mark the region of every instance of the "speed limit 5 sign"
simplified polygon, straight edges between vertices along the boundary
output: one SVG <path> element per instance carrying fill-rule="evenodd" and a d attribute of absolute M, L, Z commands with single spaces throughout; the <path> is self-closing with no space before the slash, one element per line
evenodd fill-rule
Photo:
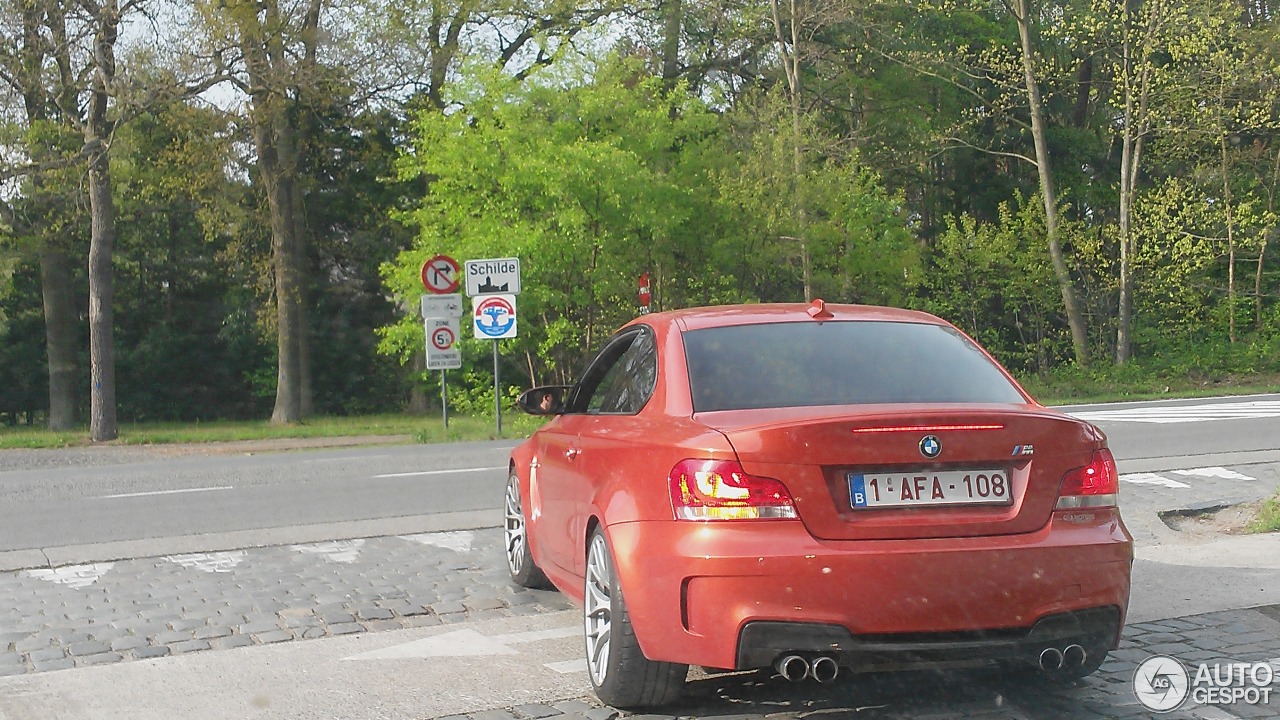
<path fill-rule="evenodd" d="M 427 370 L 438 370 L 457 369 L 461 367 L 461 352 L 457 345 L 459 338 L 459 328 L 460 324 L 458 318 L 426 318 L 424 328 L 426 336 Z"/>

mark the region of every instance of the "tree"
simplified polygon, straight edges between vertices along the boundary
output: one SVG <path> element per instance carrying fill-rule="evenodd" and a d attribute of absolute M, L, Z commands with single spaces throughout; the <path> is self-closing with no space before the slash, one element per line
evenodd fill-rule
<path fill-rule="evenodd" d="M 71 47 L 55 44 L 50 31 L 62 25 L 60 4 L 49 0 L 42 2 L 5 2 L 0 42 L 7 50 L 0 53 L 0 79 L 22 108 L 23 127 L 7 142 L 20 148 L 26 161 L 6 169 L 1 178 L 26 178 L 17 211 L 5 200 L 0 200 L 0 216 L 14 239 L 29 238 L 39 259 L 44 312 L 46 363 L 48 370 L 48 425 L 51 430 L 68 430 L 77 420 L 78 317 L 71 231 L 77 224 L 65 221 L 77 203 L 58 188 L 78 188 L 66 169 L 80 162 L 74 138 L 68 136 L 75 119 L 62 115 L 62 108 L 74 106 L 75 89 L 60 84 L 52 69 L 71 66 Z"/>
<path fill-rule="evenodd" d="M 599 342 L 634 313 L 634 282 L 641 272 L 651 269 L 662 298 L 675 299 L 691 268 L 706 268 L 707 223 L 714 215 L 703 192 L 709 181 L 697 165 L 698 148 L 715 120 L 705 107 L 679 89 L 666 93 L 661 78 L 643 76 L 634 62 L 596 68 L 593 79 L 563 89 L 516 81 L 499 73 L 479 73 L 472 87 L 453 90 L 454 113 L 419 112 L 413 123 L 414 146 L 401 162 L 401 179 L 430 178 L 429 191 L 403 218 L 417 230 L 416 244 L 385 269 L 387 287 L 398 297 L 411 298 L 421 293 L 417 271 L 426 257 L 441 251 L 464 259 L 513 255 L 522 257 L 521 315 L 535 319 L 515 345 L 527 355 L 530 381 L 569 380 Z M 409 316 L 384 332 L 383 350 L 406 358 L 422 349 L 422 326 Z M 694 164 L 687 166 L 671 148 L 686 148 Z"/>
<path fill-rule="evenodd" d="M 1055 188 L 1048 139 L 1048 117 L 1041 95 L 1036 65 L 1038 56 L 1034 34 L 1038 26 L 1029 0 L 1006 0 L 1005 5 L 1017 23 L 1025 95 L 1035 156 L 1034 162 L 1039 178 L 1040 192 L 1044 208 L 1045 234 L 1054 274 L 1058 284 L 1071 333 L 1073 348 L 1077 364 L 1088 365 L 1090 355 L 1088 338 L 1084 315 L 1076 294 L 1061 245 L 1059 229 L 1058 196 Z"/>

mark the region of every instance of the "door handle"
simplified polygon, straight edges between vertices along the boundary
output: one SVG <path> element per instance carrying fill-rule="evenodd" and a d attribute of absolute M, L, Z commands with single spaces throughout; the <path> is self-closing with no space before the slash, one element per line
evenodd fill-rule
<path fill-rule="evenodd" d="M 574 460 L 582 451 L 578 448 L 570 448 L 565 451 L 565 455 L 568 460 Z"/>

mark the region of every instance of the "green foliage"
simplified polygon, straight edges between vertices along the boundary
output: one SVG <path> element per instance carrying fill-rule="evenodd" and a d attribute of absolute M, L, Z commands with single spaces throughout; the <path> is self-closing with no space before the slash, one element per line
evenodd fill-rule
<path fill-rule="evenodd" d="M 997 224 L 985 224 L 965 215 L 950 221 L 935 243 L 929 267 L 920 283 L 920 303 L 922 308 L 947 319 L 966 331 L 1011 369 L 1041 371 L 1058 364 L 1070 356 L 1070 338 L 1060 317 L 1060 299 L 1044 245 L 1043 208 L 1038 202 L 1020 200 L 1016 206 L 1001 205 Z"/>
<path fill-rule="evenodd" d="M 1098 364 L 1085 368 L 1072 364 L 1065 364 L 1037 374 L 1018 373 L 1022 384 L 1038 400 L 1049 403 L 1110 401 L 1132 399 L 1269 392 L 1280 390 L 1280 338 L 1257 338 L 1249 342 L 1231 343 L 1224 339 L 1189 344 L 1170 339 L 1163 349 L 1149 355 L 1142 355 L 1122 365 Z"/>
<path fill-rule="evenodd" d="M 841 151 L 836 140 L 807 123 L 801 139 L 805 156 L 799 177 L 795 174 L 793 134 L 772 131 L 785 123 L 786 109 L 780 94 L 751 96 L 724 120 L 730 129 L 729 162 L 714 173 L 723 217 L 736 219 L 729 233 L 719 238 L 718 258 L 740 278 L 751 296 L 764 301 L 803 301 L 801 244 L 810 255 L 813 295 L 829 301 L 901 305 L 908 296 L 909 280 L 919 275 L 918 245 L 906 228 L 903 198 L 885 190 L 878 175 L 863 164 L 858 152 Z"/>
<path fill-rule="evenodd" d="M 804 231 L 814 267 L 814 287 L 832 301 L 901 302 L 907 298 L 908 278 L 917 273 L 916 245 L 906 229 L 902 199 L 887 192 L 854 153 L 827 152 L 801 177 L 798 189 L 781 159 L 789 153 L 766 114 L 778 112 L 769 99 L 721 117 L 679 87 L 669 90 L 630 61 L 614 61 L 576 82 L 567 81 L 562 67 L 554 85 L 518 84 L 500 76 L 477 73 L 475 83 L 459 91 L 454 113 L 423 112 L 414 119 L 414 145 L 400 165 L 400 180 L 427 179 L 431 184 L 421 204 L 400 216 L 419 231 L 414 247 L 383 268 L 386 285 L 409 308 L 420 293 L 420 264 L 438 252 L 463 260 L 514 255 L 522 258 L 521 337 L 508 345 L 503 357 L 522 356 L 523 384 L 569 382 L 597 345 L 634 314 L 636 277 L 650 272 L 657 309 L 753 300 L 802 300 L 792 196 L 801 193 L 808 213 Z M 381 330 L 381 350 L 406 360 L 422 350 L 422 329 L 414 313 Z M 464 373 L 458 407 L 479 412 L 492 401 L 492 375 L 476 370 Z M 462 342 L 465 358 L 479 356 L 476 339 Z"/>
<path fill-rule="evenodd" d="M 657 79 L 641 76 L 633 66 L 621 63 L 600 69 L 592 82 L 566 87 L 516 83 L 500 76 L 477 73 L 474 83 L 458 90 L 456 113 L 422 112 L 413 121 L 414 139 L 400 166 L 401 180 L 429 179 L 431 187 L 419 205 L 400 216 L 419 232 L 413 247 L 383 268 L 386 285 L 409 308 L 416 308 L 421 263 L 438 252 L 460 259 L 517 256 L 522 260 L 521 336 L 510 351 L 533 358 L 524 375 L 529 382 L 564 382 L 579 368 L 593 346 L 634 315 L 636 278 L 647 270 L 654 275 L 658 305 L 666 305 L 700 286 L 682 283 L 687 268 L 706 266 L 695 220 L 707 213 L 707 200 L 696 191 L 706 180 L 675 148 L 696 148 L 714 125 L 714 116 L 685 93 L 667 93 Z M 423 347 L 422 331 L 415 312 L 382 331 L 382 350 L 406 359 Z M 467 339 L 462 345 L 469 354 L 478 340 Z"/>
<path fill-rule="evenodd" d="M 1246 528 L 1247 532 L 1258 533 L 1276 532 L 1280 531 L 1280 493 L 1269 498 L 1262 503 L 1254 519 Z"/>

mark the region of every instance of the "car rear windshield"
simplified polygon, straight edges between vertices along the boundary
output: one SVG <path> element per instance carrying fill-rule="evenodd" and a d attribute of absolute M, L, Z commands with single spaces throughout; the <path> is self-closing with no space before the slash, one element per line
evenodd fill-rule
<path fill-rule="evenodd" d="M 1025 399 L 1003 374 L 971 341 L 949 327 L 917 323 L 873 321 L 837 321 L 821 323 L 795 322 L 731 326 L 690 331 L 683 335 L 695 412 L 739 409 L 854 404 L 941 403 L 1024 403 Z"/>

